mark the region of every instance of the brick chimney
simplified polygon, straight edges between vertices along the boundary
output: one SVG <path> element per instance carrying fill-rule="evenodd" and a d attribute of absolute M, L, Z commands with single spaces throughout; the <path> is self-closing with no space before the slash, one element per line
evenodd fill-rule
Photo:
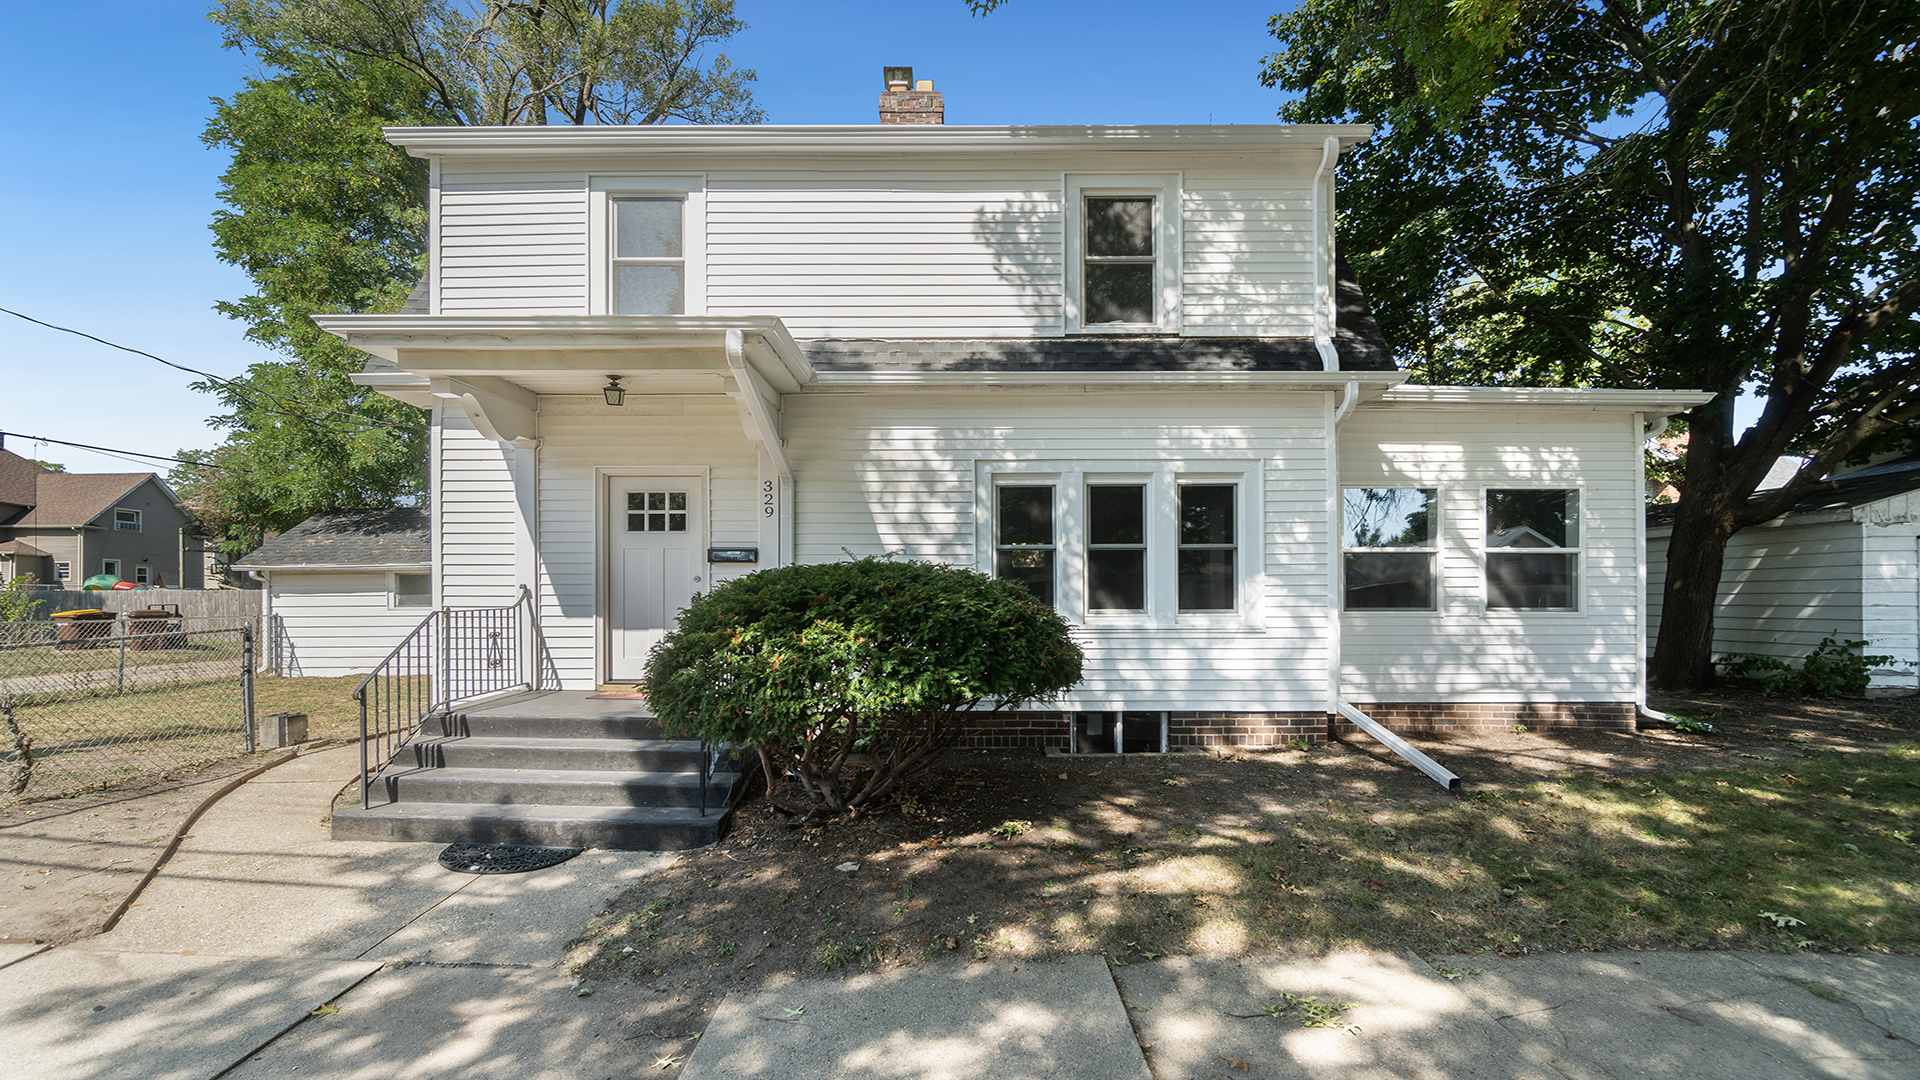
<path fill-rule="evenodd" d="M 934 89 L 934 84 L 931 80 L 913 81 L 912 67 L 884 67 L 885 88 L 880 97 L 879 105 L 880 123 L 884 125 L 903 124 L 944 125 L 944 107 L 942 95 Z"/>

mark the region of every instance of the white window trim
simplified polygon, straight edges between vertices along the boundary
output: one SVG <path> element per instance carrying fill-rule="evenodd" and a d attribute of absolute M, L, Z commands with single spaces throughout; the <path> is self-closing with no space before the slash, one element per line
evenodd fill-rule
<path fill-rule="evenodd" d="M 103 559 L 101 563 L 101 573 L 118 578 L 122 560 L 118 559 Z"/>
<path fill-rule="evenodd" d="M 588 313 L 598 315 L 614 314 L 613 283 L 613 199 L 618 198 L 670 197 L 684 199 L 683 248 L 685 272 L 684 315 L 707 315 L 706 228 L 706 176 L 598 175 L 588 177 Z"/>
<path fill-rule="evenodd" d="M 143 531 L 143 515 L 139 509 L 115 507 L 113 512 L 114 516 L 113 531 L 129 531 L 138 532 Z M 132 528 L 122 528 L 118 516 L 123 513 L 129 513 L 133 515 Z"/>
<path fill-rule="evenodd" d="M 1433 617 L 1445 613 L 1447 591 L 1443 558 L 1448 515 L 1445 509 L 1447 491 L 1444 485 L 1388 482 L 1339 485 L 1341 518 L 1337 525 L 1336 539 L 1339 545 L 1341 585 L 1337 602 L 1342 614 L 1363 617 Z M 1347 490 L 1384 489 L 1429 490 L 1434 492 L 1434 515 L 1429 543 L 1423 547 L 1347 547 L 1344 515 L 1345 495 Z M 1350 553 L 1363 554 L 1427 554 L 1432 558 L 1430 606 L 1422 608 L 1349 608 L 1346 603 L 1345 556 Z M 1483 566 L 1481 578 L 1484 605 L 1485 576 Z M 1484 495 L 1482 495 L 1482 520 L 1484 524 Z"/>
<path fill-rule="evenodd" d="M 1540 619 L 1586 619 L 1589 613 L 1591 512 L 1587 486 L 1584 481 L 1488 481 L 1475 488 L 1476 508 L 1474 527 L 1476 531 L 1478 605 L 1483 616 L 1495 620 Z M 1487 494 L 1496 490 L 1560 490 L 1577 492 L 1579 499 L 1578 528 L 1581 542 L 1577 547 L 1550 549 L 1498 549 L 1489 547 L 1486 525 Z M 1530 552 L 1544 554 L 1575 554 L 1575 582 L 1572 608 L 1493 608 L 1490 603 L 1487 560 L 1489 553 L 1504 552 Z"/>
<path fill-rule="evenodd" d="M 1071 334 L 1101 334 L 1180 333 L 1183 325 L 1182 280 L 1183 247 L 1182 200 L 1182 173 L 1162 174 L 1066 174 L 1063 179 L 1066 195 L 1065 248 L 1066 258 L 1065 332 Z M 1089 195 L 1156 196 L 1155 272 L 1156 320 L 1153 324 L 1083 324 L 1084 199 Z"/>
<path fill-rule="evenodd" d="M 54 570 L 55 580 L 62 582 L 71 580 L 71 565 L 70 561 L 54 561 Z"/>
<path fill-rule="evenodd" d="M 1264 518 L 1264 464 L 1261 460 L 1187 458 L 1162 460 L 1056 461 L 976 460 L 975 567 L 991 577 L 994 573 L 996 487 L 1052 484 L 1055 489 L 1056 610 L 1073 625 L 1091 629 L 1264 628 L 1262 601 L 1267 568 L 1262 529 Z M 1147 490 L 1147 611 L 1089 611 L 1086 587 L 1086 488 L 1095 483 L 1143 483 Z M 1233 484 L 1236 488 L 1236 606 L 1235 610 L 1182 612 L 1178 610 L 1178 486 L 1184 484 Z"/>
<path fill-rule="evenodd" d="M 134 584 L 151 584 L 152 568 L 149 564 L 136 564 L 134 568 Z"/>
<path fill-rule="evenodd" d="M 391 571 L 388 576 L 388 601 L 387 605 L 389 610 L 432 610 L 435 606 L 435 590 L 437 583 L 431 570 Z M 398 587 L 398 578 L 407 575 L 429 577 L 429 587 L 424 604 L 403 605 L 399 603 L 400 595 Z"/>

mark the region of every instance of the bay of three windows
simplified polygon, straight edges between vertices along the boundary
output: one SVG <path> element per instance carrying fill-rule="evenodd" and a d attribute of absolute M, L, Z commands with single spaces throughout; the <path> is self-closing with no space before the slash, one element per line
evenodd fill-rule
<path fill-rule="evenodd" d="M 1438 488 L 1345 488 L 1342 499 L 1344 608 L 1356 611 L 1434 611 L 1440 607 L 1440 504 Z M 1574 611 L 1579 608 L 1580 491 L 1572 489 L 1538 488 L 1486 488 L 1481 506 L 1485 599 L 1488 610 Z"/>
<path fill-rule="evenodd" d="M 994 487 L 994 576 L 1020 582 L 1046 604 L 1060 607 L 1064 544 L 1079 540 L 1085 605 L 1088 614 L 1144 614 L 1155 608 L 1152 583 L 1156 575 L 1153 483 L 1138 481 L 1099 481 L 1085 485 L 1082 536 L 1070 539 L 1061 535 L 1056 484 L 1008 482 Z M 1178 612 L 1231 612 L 1238 607 L 1237 487 L 1231 483 L 1180 483 L 1175 485 L 1172 569 L 1174 577 L 1173 599 Z"/>

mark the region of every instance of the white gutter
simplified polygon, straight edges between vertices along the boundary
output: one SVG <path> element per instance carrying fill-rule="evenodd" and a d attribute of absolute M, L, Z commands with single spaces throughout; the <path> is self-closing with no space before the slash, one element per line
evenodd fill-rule
<path fill-rule="evenodd" d="M 1127 388 L 1216 390 L 1224 387 L 1254 389 L 1317 391 L 1342 389 L 1364 383 L 1370 389 L 1383 392 L 1403 383 L 1410 375 L 1402 371 L 1328 373 L 1320 370 L 1300 371 L 1230 371 L 1208 372 L 1184 371 L 900 371 L 820 372 L 802 392 L 929 387 L 957 390 L 1029 386 L 1044 387 L 1085 386 L 1102 390 Z"/>
<path fill-rule="evenodd" d="M 1325 370 L 1336 371 L 1340 365 L 1333 339 L 1337 317 L 1333 279 L 1335 256 L 1333 221 L 1333 170 L 1340 154 L 1341 144 L 1338 138 L 1329 135 L 1324 141 L 1321 161 L 1313 181 L 1313 204 L 1315 299 L 1314 340 Z"/>
<path fill-rule="evenodd" d="M 244 563 L 231 564 L 231 570 L 244 571 L 262 581 L 261 574 L 282 571 L 333 571 L 388 570 L 402 571 L 431 569 L 431 564 L 427 562 L 388 563 L 370 564 L 274 564 L 251 566 Z"/>
<path fill-rule="evenodd" d="M 858 125 L 706 125 L 495 127 L 390 127 L 382 130 L 388 141 L 419 157 L 461 154 L 637 153 L 692 152 L 704 154 L 788 151 L 810 153 L 982 152 L 1019 153 L 1082 151 L 1268 152 L 1317 146 L 1330 137 L 1350 146 L 1372 137 L 1374 127 L 1364 124 L 1162 125 L 1051 125 L 1003 126 L 862 124 Z"/>

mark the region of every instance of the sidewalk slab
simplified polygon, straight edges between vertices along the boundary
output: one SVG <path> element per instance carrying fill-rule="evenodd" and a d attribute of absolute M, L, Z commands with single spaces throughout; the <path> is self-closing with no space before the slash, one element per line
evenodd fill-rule
<path fill-rule="evenodd" d="M 606 996 L 579 998 L 559 970 L 414 965 L 380 971 L 339 1002 L 339 1014 L 312 1018 L 248 1058 L 223 1080 L 264 1080 L 268 1078 L 352 1080 L 596 1080 L 641 1075 L 651 1060 L 643 1051 L 658 1041 L 643 1033 L 629 1040 L 619 1002 Z"/>
<path fill-rule="evenodd" d="M 117 955 L 62 947 L 0 970 L 0 1031 L 6 1031 L 5 1052 L 0 1054 L 0 1080 L 207 1080 L 305 1017 L 317 1006 L 345 992 L 380 967 L 377 963 L 280 960 L 226 956 L 129 953 Z"/>
<path fill-rule="evenodd" d="M 0 942 L 0 969 L 6 968 L 47 950 L 49 946 L 34 942 Z"/>
<path fill-rule="evenodd" d="M 1366 1080 L 1533 1076 L 1602 1080 L 1623 1074 L 1703 1080 L 1753 1080 L 1757 1077 L 1837 1077 L 1870 1080 L 1920 1075 L 1920 1053 L 1910 1028 L 1920 997 L 1920 963 L 1903 958 L 1767 957 L 1735 953 L 1626 953 L 1438 958 L 1435 966 L 1470 973 L 1450 982 L 1419 959 L 1360 953 L 1298 962 L 1247 962 L 1182 959 L 1115 969 L 1120 989 L 1161 1076 Z M 1286 992 L 1353 1004 L 1342 1018 L 1359 1029 L 1303 1028 L 1296 1017 L 1260 1017 L 1265 1005 L 1283 1002 Z"/>
<path fill-rule="evenodd" d="M 866 1080 L 909 1078 L 916 1080 L 1035 1080 L 1058 1077 L 1096 1077 L 1102 1080 L 1151 1080 L 1103 958 L 1075 955 L 1052 963 L 930 964 L 904 971 L 793 983 L 781 989 L 731 996 L 720 1004 L 688 1060 L 679 1080 L 733 1080 L 739 1078 Z"/>

